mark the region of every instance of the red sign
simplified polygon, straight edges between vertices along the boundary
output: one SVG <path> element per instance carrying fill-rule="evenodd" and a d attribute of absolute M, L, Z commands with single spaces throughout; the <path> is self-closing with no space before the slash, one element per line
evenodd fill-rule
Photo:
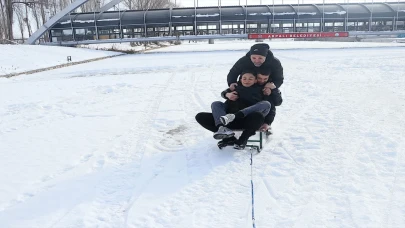
<path fill-rule="evenodd" d="M 272 33 L 258 34 L 256 33 L 248 34 L 248 38 L 251 39 L 263 39 L 284 38 L 314 38 L 335 37 L 348 37 L 350 33 L 346 32 L 310 32 L 306 33 Z"/>

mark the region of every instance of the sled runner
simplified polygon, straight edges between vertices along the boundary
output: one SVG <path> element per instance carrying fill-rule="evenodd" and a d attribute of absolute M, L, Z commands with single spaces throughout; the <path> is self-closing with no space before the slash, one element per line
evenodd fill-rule
<path fill-rule="evenodd" d="M 260 152 L 263 147 L 263 140 L 264 136 L 267 137 L 272 134 L 270 133 L 272 132 L 268 131 L 264 132 L 260 131 L 255 132 L 260 134 L 257 135 L 259 135 L 258 139 L 254 136 L 250 137 L 250 138 L 247 142 L 246 146 L 244 147 L 249 147 L 249 148 L 257 150 L 258 153 L 261 153 Z M 221 142 L 218 142 L 218 148 L 221 149 L 228 146 L 233 146 L 233 143 L 220 143 L 223 141 L 219 141 Z M 241 132 L 244 130 L 240 129 L 231 129 L 235 132 Z M 253 137 L 257 139 L 252 139 Z"/>

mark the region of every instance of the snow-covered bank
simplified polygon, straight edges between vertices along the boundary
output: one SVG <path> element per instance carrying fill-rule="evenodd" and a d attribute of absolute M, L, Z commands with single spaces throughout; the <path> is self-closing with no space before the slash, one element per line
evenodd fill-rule
<path fill-rule="evenodd" d="M 69 55 L 72 62 L 76 62 L 110 56 L 123 54 L 119 51 L 128 51 L 153 53 L 176 52 L 214 51 L 246 51 L 256 42 L 253 40 L 236 40 L 230 41 L 216 40 L 214 45 L 201 41 L 196 43 L 192 42 L 183 41 L 181 45 L 169 45 L 167 42 L 160 45 L 148 44 L 148 46 L 136 46 L 132 47 L 130 43 L 110 44 L 104 44 L 82 45 L 83 48 L 76 48 L 51 46 L 9 45 L 0 45 L 0 75 L 6 75 L 16 73 L 29 71 L 69 63 L 67 59 Z M 272 41 L 265 41 L 269 44 L 272 50 L 301 49 L 347 48 L 372 47 L 405 47 L 405 43 L 390 43 L 360 42 L 356 43 L 348 42 L 330 42 L 308 41 L 274 40 Z M 105 50 L 115 49 L 117 51 L 105 51 Z"/>
<path fill-rule="evenodd" d="M 385 47 L 405 47 L 405 43 L 387 43 L 365 42 L 333 42 L 311 41 L 297 41 L 275 40 L 269 41 L 265 39 L 264 43 L 269 43 L 271 50 L 277 50 L 300 49 L 329 49 L 352 48 L 362 48 Z M 231 42 L 227 41 L 216 40 L 214 44 L 208 44 L 208 42 L 203 42 L 191 43 L 183 42 L 182 45 L 171 46 L 166 48 L 148 51 L 149 52 L 179 52 L 202 51 L 236 51 L 249 50 L 252 45 L 255 44 L 255 40 L 236 40 Z"/>
<path fill-rule="evenodd" d="M 108 43 L 94 44 L 82 45 L 78 45 L 78 47 L 82 48 L 86 48 L 96 50 L 120 51 L 123 52 L 130 52 L 134 53 L 139 52 L 144 52 L 150 50 L 162 48 L 172 45 L 168 42 L 160 42 L 157 44 L 153 43 L 149 43 L 140 45 L 133 45 L 132 46 L 130 42 L 127 42 L 123 43 Z"/>
<path fill-rule="evenodd" d="M 54 66 L 69 63 L 68 58 L 70 56 L 72 62 L 77 62 L 92 59 L 123 54 L 119 52 L 101 51 L 88 49 L 52 46 L 32 45 L 0 45 L 0 75 L 5 75 L 15 73 L 24 72 L 41 68 L 51 67 Z"/>

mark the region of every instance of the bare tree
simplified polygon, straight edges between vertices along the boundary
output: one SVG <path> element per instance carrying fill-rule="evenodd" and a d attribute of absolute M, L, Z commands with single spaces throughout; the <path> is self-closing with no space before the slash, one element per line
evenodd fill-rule
<path fill-rule="evenodd" d="M 137 4 L 135 4 L 137 0 L 123 0 L 123 2 L 124 6 L 125 6 L 130 10 L 131 10 L 135 9 L 135 5 Z"/>
<path fill-rule="evenodd" d="M 126 7 L 131 10 L 145 10 L 149 9 L 168 8 L 173 7 L 176 5 L 169 0 L 124 0 L 123 2 Z"/>
<path fill-rule="evenodd" d="M 24 18 L 25 20 L 24 12 L 21 5 L 16 5 L 14 8 L 15 13 L 16 13 L 18 25 L 19 26 L 19 30 L 21 34 L 21 39 L 24 39 L 24 30 L 25 32 L 24 23 Z"/>
<path fill-rule="evenodd" d="M 52 0 L 51 4 L 50 2 L 51 6 L 50 9 L 51 7 L 51 15 L 55 15 L 58 11 L 57 12 L 57 7 L 58 3 L 57 5 L 57 0 Z"/>
<path fill-rule="evenodd" d="M 5 39 L 6 37 L 6 21 L 5 8 L 5 4 L 4 0 L 0 0 L 0 39 Z"/>
<path fill-rule="evenodd" d="M 4 4 L 5 10 L 5 18 L 6 30 L 6 36 L 9 40 L 13 40 L 13 32 L 12 28 L 13 20 L 13 5 L 12 0 L 4 0 L 5 2 L 5 6 Z"/>
<path fill-rule="evenodd" d="M 173 6 L 175 5 L 168 0 L 135 0 L 136 8 L 138 10 L 156 9 L 161 8 L 168 8 Z"/>
<path fill-rule="evenodd" d="M 32 15 L 36 23 L 36 29 L 39 29 L 41 25 L 39 15 L 39 11 L 38 6 L 35 6 L 32 10 Z"/>
<path fill-rule="evenodd" d="M 55 15 L 76 0 L 0 0 L 0 39 L 6 39 L 13 40 L 13 35 L 12 31 L 14 13 L 16 13 L 20 30 L 23 28 L 28 30 L 28 34 L 31 35 L 34 28 L 30 28 L 33 24 L 38 29 L 51 17 Z M 169 0 L 123 0 L 121 7 L 132 10 L 143 10 L 161 8 L 167 8 L 174 7 L 174 3 Z M 78 12 L 95 12 L 99 11 L 101 7 L 111 0 L 91 0 L 78 9 Z M 24 6 L 20 4 L 13 4 L 13 1 L 26 4 L 24 13 Z M 23 34 L 23 30 L 19 32 Z M 46 34 L 45 39 L 48 37 Z"/>
<path fill-rule="evenodd" d="M 83 12 L 94 12 L 99 11 L 101 7 L 104 3 L 104 1 L 98 0 L 90 0 L 90 1 L 84 4 L 80 7 L 82 13 Z"/>
<path fill-rule="evenodd" d="M 28 10 L 28 6 L 26 5 L 25 5 L 25 22 L 27 26 L 28 34 L 30 37 L 32 33 L 32 31 L 31 24 L 29 18 Z"/>
<path fill-rule="evenodd" d="M 41 14 L 42 24 L 45 24 L 49 18 L 49 5 L 48 0 L 41 0 L 41 3 L 43 4 L 39 4 L 40 14 Z M 49 34 L 47 31 L 44 37 L 46 42 L 47 41 L 48 41 Z"/>
<path fill-rule="evenodd" d="M 45 12 L 46 12 L 45 7 L 45 5 L 43 4 L 39 4 L 38 7 L 40 9 L 40 13 L 42 21 L 42 24 L 46 23 L 47 20 Z"/>

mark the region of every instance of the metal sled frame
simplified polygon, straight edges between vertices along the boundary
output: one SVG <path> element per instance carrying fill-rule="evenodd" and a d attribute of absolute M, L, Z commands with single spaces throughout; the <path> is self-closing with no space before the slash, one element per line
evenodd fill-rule
<path fill-rule="evenodd" d="M 257 150 L 258 153 L 260 153 L 263 147 L 263 135 L 268 136 L 271 134 L 269 131 L 264 132 L 260 131 L 256 131 L 259 132 L 259 139 L 249 139 L 247 142 L 246 148 L 247 147 Z M 238 131 L 242 132 L 243 130 L 238 129 L 234 130 L 233 128 L 233 131 Z M 257 143 L 260 145 L 256 145 L 252 143 Z"/>

